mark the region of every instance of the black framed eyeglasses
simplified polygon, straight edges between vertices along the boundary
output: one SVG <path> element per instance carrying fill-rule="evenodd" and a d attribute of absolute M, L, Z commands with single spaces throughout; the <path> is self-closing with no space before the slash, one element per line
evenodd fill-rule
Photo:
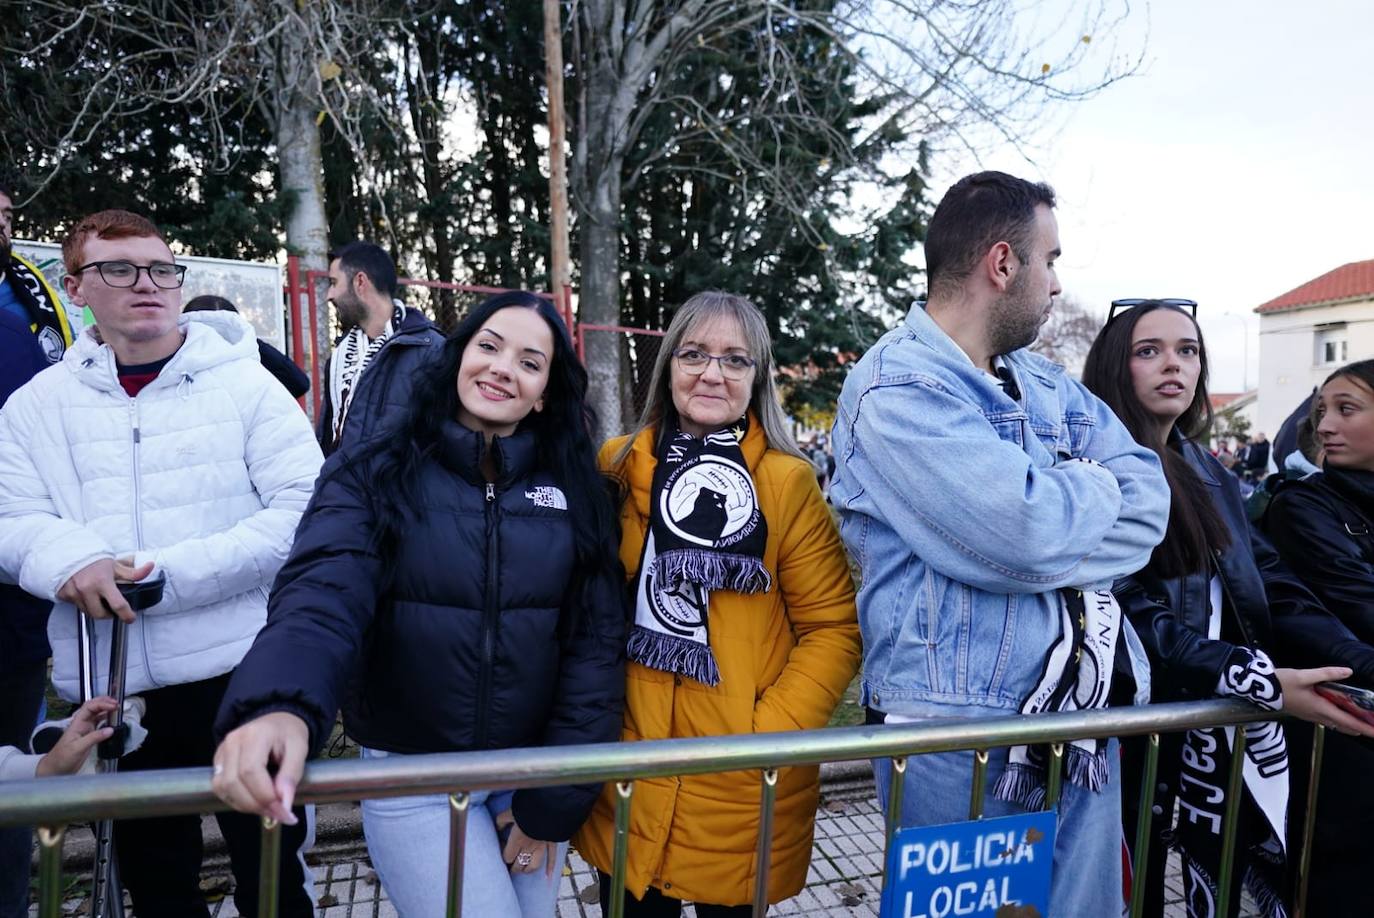
<path fill-rule="evenodd" d="M 713 355 L 692 347 L 681 347 L 672 352 L 680 367 L 686 372 L 692 375 L 702 375 L 712 360 L 719 364 L 722 374 L 726 379 L 737 380 L 743 378 L 756 366 L 756 361 L 747 355 L 734 353 L 722 355 Z"/>
<path fill-rule="evenodd" d="M 1112 301 L 1106 322 L 1108 324 L 1115 319 L 1120 312 L 1124 312 L 1138 306 L 1148 305 L 1157 306 L 1165 306 L 1183 309 L 1187 309 L 1195 321 L 1198 305 L 1196 301 L 1184 298 L 1165 298 L 1161 299 L 1141 298 L 1125 298 Z"/>
<path fill-rule="evenodd" d="M 162 289 L 176 289 L 182 286 L 186 270 L 186 266 L 159 262 L 144 266 L 120 260 L 91 262 L 81 266 L 73 273 L 80 273 L 94 267 L 98 270 L 103 281 L 111 287 L 126 288 L 135 286 L 140 271 L 146 271 L 152 283 Z"/>

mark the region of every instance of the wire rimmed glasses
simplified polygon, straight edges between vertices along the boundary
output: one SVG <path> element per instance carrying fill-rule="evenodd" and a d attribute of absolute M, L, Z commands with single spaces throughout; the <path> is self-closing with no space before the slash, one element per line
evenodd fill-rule
<path fill-rule="evenodd" d="M 747 355 L 737 353 L 714 355 L 693 347 L 681 347 L 671 352 L 684 372 L 693 375 L 702 375 L 711 361 L 717 362 L 724 377 L 731 380 L 743 379 L 756 365 L 756 361 Z"/>

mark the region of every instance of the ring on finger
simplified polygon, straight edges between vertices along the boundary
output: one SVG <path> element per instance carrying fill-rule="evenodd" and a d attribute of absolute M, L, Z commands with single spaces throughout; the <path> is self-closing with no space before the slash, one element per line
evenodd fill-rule
<path fill-rule="evenodd" d="M 533 858 L 533 854 L 527 851 L 522 851 L 516 857 L 515 862 L 517 866 L 523 869 L 527 869 L 531 866 Z"/>

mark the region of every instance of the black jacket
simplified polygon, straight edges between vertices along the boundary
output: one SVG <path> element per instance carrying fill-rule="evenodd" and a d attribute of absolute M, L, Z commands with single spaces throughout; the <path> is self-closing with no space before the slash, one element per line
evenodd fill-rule
<path fill-rule="evenodd" d="M 27 593 L 15 585 L 0 584 L 0 674 L 13 667 L 45 661 L 50 654 L 46 627 L 52 604 Z M 0 407 L 19 388 L 49 365 L 38 339 L 27 322 L 7 310 L 0 309 Z"/>
<path fill-rule="evenodd" d="M 1210 570 L 1168 579 L 1143 571 L 1117 582 L 1113 591 L 1147 648 L 1153 667 L 1153 701 L 1213 698 L 1225 666 L 1239 644 L 1264 649 L 1278 666 L 1304 667 L 1345 664 L 1354 670 L 1357 681 L 1374 684 L 1374 648 L 1363 643 L 1323 605 L 1284 564 L 1266 538 L 1250 527 L 1237 483 L 1210 454 L 1186 439 L 1179 444 L 1189 464 L 1207 486 L 1231 536 L 1231 546 L 1216 554 L 1214 565 L 1223 586 L 1223 620 L 1220 640 L 1206 638 L 1210 607 Z"/>
<path fill-rule="evenodd" d="M 437 355 L 444 342 L 444 337 L 427 317 L 417 309 L 409 308 L 405 312 L 400 328 L 382 347 L 364 369 L 351 402 L 340 441 L 336 444 L 333 439 L 334 407 L 329 383 L 333 357 L 325 366 L 321 386 L 323 391 L 317 426 L 317 438 L 326 457 L 347 444 L 371 438 L 404 416 L 409 404 L 416 373 L 431 359 Z"/>
<path fill-rule="evenodd" d="M 220 736 L 249 718 L 276 709 L 303 715 L 310 727 L 312 751 L 324 743 L 341 704 L 347 733 L 364 746 L 402 754 L 615 741 L 619 738 L 623 703 L 626 620 L 618 561 L 585 592 L 574 586 L 574 536 L 564 497 L 549 474 L 535 470 L 535 443 L 527 432 L 494 441 L 500 478 L 489 485 L 480 473 L 483 437 L 449 421 L 440 447 L 414 483 L 423 501 L 405 525 L 400 545 L 383 559 L 372 538 L 376 522 L 366 494 L 374 473 L 367 460 L 349 465 L 353 449 L 342 450 L 328 461 L 269 601 L 268 622 L 231 680 L 215 729 Z M 583 821 L 601 785 L 517 790 L 513 814 L 524 831 L 539 840 L 567 840 Z M 605 551 L 617 558 L 613 537 Z"/>
<path fill-rule="evenodd" d="M 300 398 L 308 393 L 310 386 L 310 379 L 300 368 L 283 353 L 270 344 L 259 339 L 258 346 L 261 363 L 288 391 L 293 398 Z"/>
<path fill-rule="evenodd" d="M 1284 560 L 1361 640 L 1374 645 L 1374 473 L 1328 468 L 1324 473 L 1282 482 L 1269 506 L 1264 521 L 1264 527 Z"/>

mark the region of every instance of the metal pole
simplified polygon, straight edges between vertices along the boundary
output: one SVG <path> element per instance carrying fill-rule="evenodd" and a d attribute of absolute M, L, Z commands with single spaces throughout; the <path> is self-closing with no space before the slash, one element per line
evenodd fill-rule
<path fill-rule="evenodd" d="M 1298 889 L 1293 918 L 1305 918 L 1310 872 L 1311 851 L 1314 838 L 1319 785 L 1324 749 L 1326 727 L 1317 724 L 1314 731 L 1310 773 L 1302 840 L 1298 864 Z"/>
<path fill-rule="evenodd" d="M 571 331 L 572 326 L 571 301 L 565 296 L 570 279 L 565 141 L 565 117 L 560 0 L 544 0 L 544 43 L 546 66 L 547 112 L 549 139 L 550 234 L 551 238 L 550 289 L 562 301 L 559 305 Z"/>
<path fill-rule="evenodd" d="M 1246 728 L 1238 725 L 1235 729 L 1231 766 L 1227 791 L 1225 819 L 1223 826 L 1221 865 L 1219 872 L 1216 915 L 1229 916 L 1229 901 L 1231 897 L 1231 879 L 1234 869 L 1235 848 L 1237 843 L 1240 802 L 1243 790 L 1243 771 L 1246 742 Z"/>
<path fill-rule="evenodd" d="M 903 801 L 905 772 L 907 768 L 907 759 L 904 755 L 892 758 L 891 782 L 889 787 L 886 820 L 885 845 L 885 860 L 889 851 L 894 837 L 900 826 L 900 814 Z"/>
<path fill-rule="evenodd" d="M 1240 314 L 1229 312 L 1220 313 L 1221 317 L 1234 318 L 1241 322 L 1242 328 L 1243 358 L 1242 387 L 1242 392 L 1248 392 L 1248 344 L 1249 340 L 1248 333 L 1248 323 L 1246 317 Z"/>
<path fill-rule="evenodd" d="M 59 918 L 61 914 L 61 855 L 66 826 L 51 827 L 39 826 L 37 832 L 40 848 L 39 885 L 39 918 Z"/>
<path fill-rule="evenodd" d="M 766 918 L 768 903 L 768 884 L 770 868 L 774 810 L 778 772 L 776 768 L 765 768 L 762 774 L 762 786 L 760 808 L 760 822 L 756 858 L 757 866 L 755 890 L 753 904 L 753 918 Z"/>
<path fill-rule="evenodd" d="M 634 785 L 633 781 L 618 781 L 616 785 L 617 796 L 615 818 L 615 833 L 611 885 L 609 900 L 610 913 L 608 918 L 623 918 L 624 911 L 626 860 L 627 862 L 630 808 Z"/>
<path fill-rule="evenodd" d="M 466 830 L 470 807 L 470 795 L 466 792 L 459 792 L 449 795 L 450 815 L 450 852 L 448 874 L 448 896 L 446 914 L 447 918 L 459 918 L 462 913 L 462 899 L 463 877 L 465 862 Z"/>
<path fill-rule="evenodd" d="M 275 918 L 278 914 L 278 894 L 281 836 L 280 825 L 272 818 L 263 816 L 260 849 L 258 912 L 259 918 Z"/>
<path fill-rule="evenodd" d="M 976 820 L 981 819 L 983 815 L 984 801 L 988 763 L 988 750 L 980 749 L 974 752 L 974 763 L 969 811 L 969 820 Z"/>
<path fill-rule="evenodd" d="M 1132 881 L 1131 918 L 1142 918 L 1147 883 L 1148 857 L 1151 834 L 1159 752 L 1159 734 L 1151 734 L 1149 738 L 1147 756 L 1140 792 Z"/>
<path fill-rule="evenodd" d="M 97 821 L 95 828 L 95 857 L 90 912 L 92 918 L 114 918 L 123 914 L 122 890 L 118 881 L 116 855 L 113 845 L 114 822 L 108 818 Z M 127 625 L 116 617 L 111 623 L 111 639 L 106 694 L 115 700 L 116 706 L 107 723 L 117 731 L 122 724 L 126 665 L 127 661 Z M 99 680 L 94 630 L 90 634 L 90 678 L 92 687 Z M 98 753 L 96 767 L 99 773 L 112 774 L 118 772 L 119 758 L 104 758 Z M 95 623 L 87 621 L 83 625 L 93 629 Z"/>
<path fill-rule="evenodd" d="M 313 422 L 318 423 L 321 405 L 322 368 L 327 352 L 322 351 L 320 344 L 327 332 L 321 330 L 318 299 L 318 278 L 312 278 L 312 272 L 306 270 L 305 281 L 310 331 L 310 355 L 312 384 L 310 392 L 312 409 L 310 416 Z"/>
<path fill-rule="evenodd" d="M 1275 714 L 1239 701 L 1214 700 L 1089 711 L 815 729 L 787 732 L 463 752 L 310 763 L 298 788 L 297 801 L 314 803 L 353 800 L 365 797 L 449 794 L 456 788 L 477 790 L 547 786 L 714 773 L 1029 744 L 1034 745 L 1088 737 L 1144 735 L 1275 719 Z M 203 767 L 0 783 L 0 826 L 70 824 L 108 817 L 119 819 L 217 811 L 223 806 L 212 790 L 210 770 Z"/>
<path fill-rule="evenodd" d="M 1048 767 L 1046 791 L 1044 808 L 1046 811 L 1055 810 L 1059 801 L 1062 787 L 1062 772 L 1065 748 L 1064 743 L 1058 742 L 1050 744 L 1051 755 Z"/>

